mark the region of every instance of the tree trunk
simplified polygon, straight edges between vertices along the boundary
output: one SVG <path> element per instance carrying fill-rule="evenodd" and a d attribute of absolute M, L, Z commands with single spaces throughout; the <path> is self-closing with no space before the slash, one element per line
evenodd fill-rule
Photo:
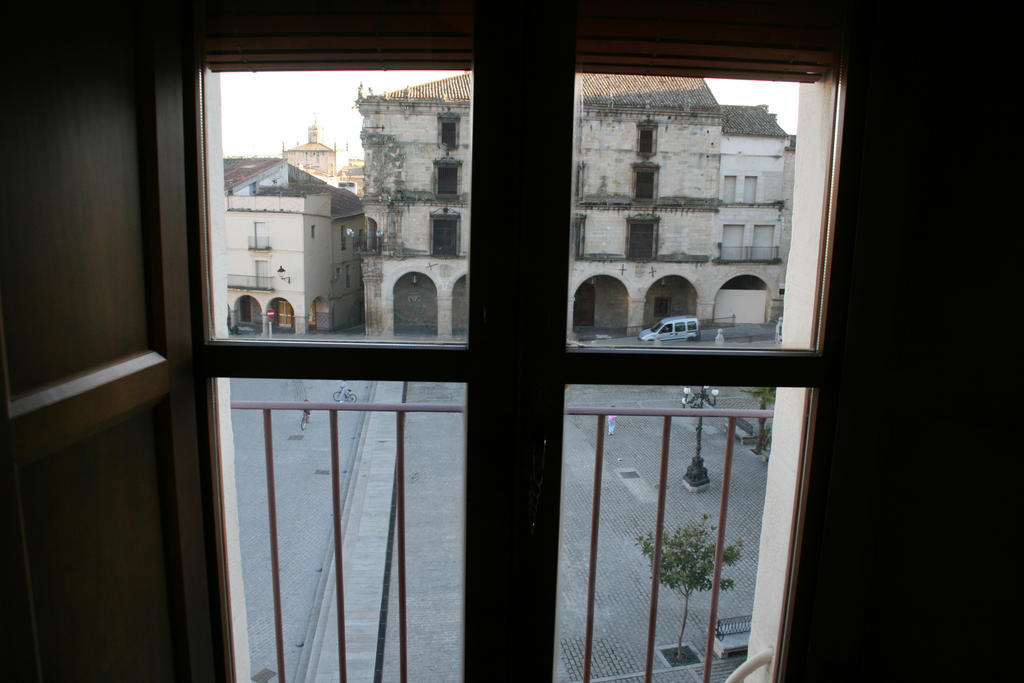
<path fill-rule="evenodd" d="M 677 660 L 682 658 L 681 652 L 683 635 L 685 630 L 688 613 L 688 605 L 689 595 L 684 595 L 684 608 L 681 627 L 677 643 L 677 650 L 676 654 Z"/>
<path fill-rule="evenodd" d="M 754 454 L 761 454 L 764 446 L 765 428 L 766 418 L 758 418 L 758 431 L 756 445 L 753 451 Z M 759 408 L 763 411 L 766 407 L 766 402 L 762 400 L 760 403 Z"/>

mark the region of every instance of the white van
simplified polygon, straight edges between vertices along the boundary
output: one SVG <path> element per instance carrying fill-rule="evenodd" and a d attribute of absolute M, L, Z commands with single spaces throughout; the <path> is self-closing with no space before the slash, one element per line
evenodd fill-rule
<path fill-rule="evenodd" d="M 688 340 L 699 341 L 701 337 L 698 319 L 694 316 L 677 316 L 662 319 L 650 328 L 642 330 L 638 335 L 639 341 Z"/>

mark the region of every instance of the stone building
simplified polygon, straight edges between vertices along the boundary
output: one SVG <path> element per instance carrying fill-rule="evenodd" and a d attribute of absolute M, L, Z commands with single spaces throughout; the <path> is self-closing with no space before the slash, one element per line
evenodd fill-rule
<path fill-rule="evenodd" d="M 337 147 L 325 144 L 323 140 L 323 130 L 315 120 L 308 130 L 308 136 L 307 143 L 296 146 L 283 151 L 283 155 L 288 163 L 298 168 L 310 170 L 329 177 L 337 176 L 340 170 Z"/>
<path fill-rule="evenodd" d="M 573 201 L 568 327 L 575 336 L 632 335 L 664 315 L 695 314 L 708 324 L 765 323 L 779 317 L 789 239 L 795 143 L 763 106 L 721 106 L 701 78 L 585 74 L 578 80 L 574 178 L 565 186 Z M 459 335 L 465 328 L 469 208 L 466 181 L 470 176 L 470 73 L 378 95 L 360 95 L 357 104 L 363 118 L 362 140 L 366 156 L 364 201 L 369 233 L 363 256 L 368 334 Z"/>
<path fill-rule="evenodd" d="M 379 95 L 359 93 L 357 105 L 363 118 L 361 137 L 365 155 L 363 198 L 368 233 L 362 245 L 366 330 L 369 336 L 402 334 L 449 337 L 464 334 L 467 326 L 467 261 L 470 213 L 468 192 L 471 173 L 470 135 L 471 127 L 471 74 L 465 74 Z"/>
<path fill-rule="evenodd" d="M 706 325 L 769 321 L 781 313 L 780 288 L 783 284 L 790 227 L 794 144 L 766 107 L 721 106 L 701 78 L 585 74 L 579 77 L 572 241 L 569 316 L 574 333 L 582 337 L 595 334 L 631 335 L 666 315 L 697 315 Z"/>

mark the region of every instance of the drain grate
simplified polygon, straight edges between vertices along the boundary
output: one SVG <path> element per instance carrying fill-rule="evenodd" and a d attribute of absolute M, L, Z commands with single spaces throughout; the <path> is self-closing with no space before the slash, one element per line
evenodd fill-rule
<path fill-rule="evenodd" d="M 253 676 L 252 675 L 252 680 L 258 683 L 265 683 L 276 676 L 276 672 L 268 669 L 269 668 L 264 668 L 259 672 Z"/>
<path fill-rule="evenodd" d="M 637 471 L 633 470 L 625 470 L 617 473 L 624 479 L 636 479 L 641 478 Z"/>

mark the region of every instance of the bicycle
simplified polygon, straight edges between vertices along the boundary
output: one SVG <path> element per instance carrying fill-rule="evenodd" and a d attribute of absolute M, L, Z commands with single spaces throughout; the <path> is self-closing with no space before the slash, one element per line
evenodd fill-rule
<path fill-rule="evenodd" d="M 349 389 L 346 382 L 342 382 L 340 388 L 332 394 L 334 402 L 357 402 L 358 398 L 355 392 Z"/>

